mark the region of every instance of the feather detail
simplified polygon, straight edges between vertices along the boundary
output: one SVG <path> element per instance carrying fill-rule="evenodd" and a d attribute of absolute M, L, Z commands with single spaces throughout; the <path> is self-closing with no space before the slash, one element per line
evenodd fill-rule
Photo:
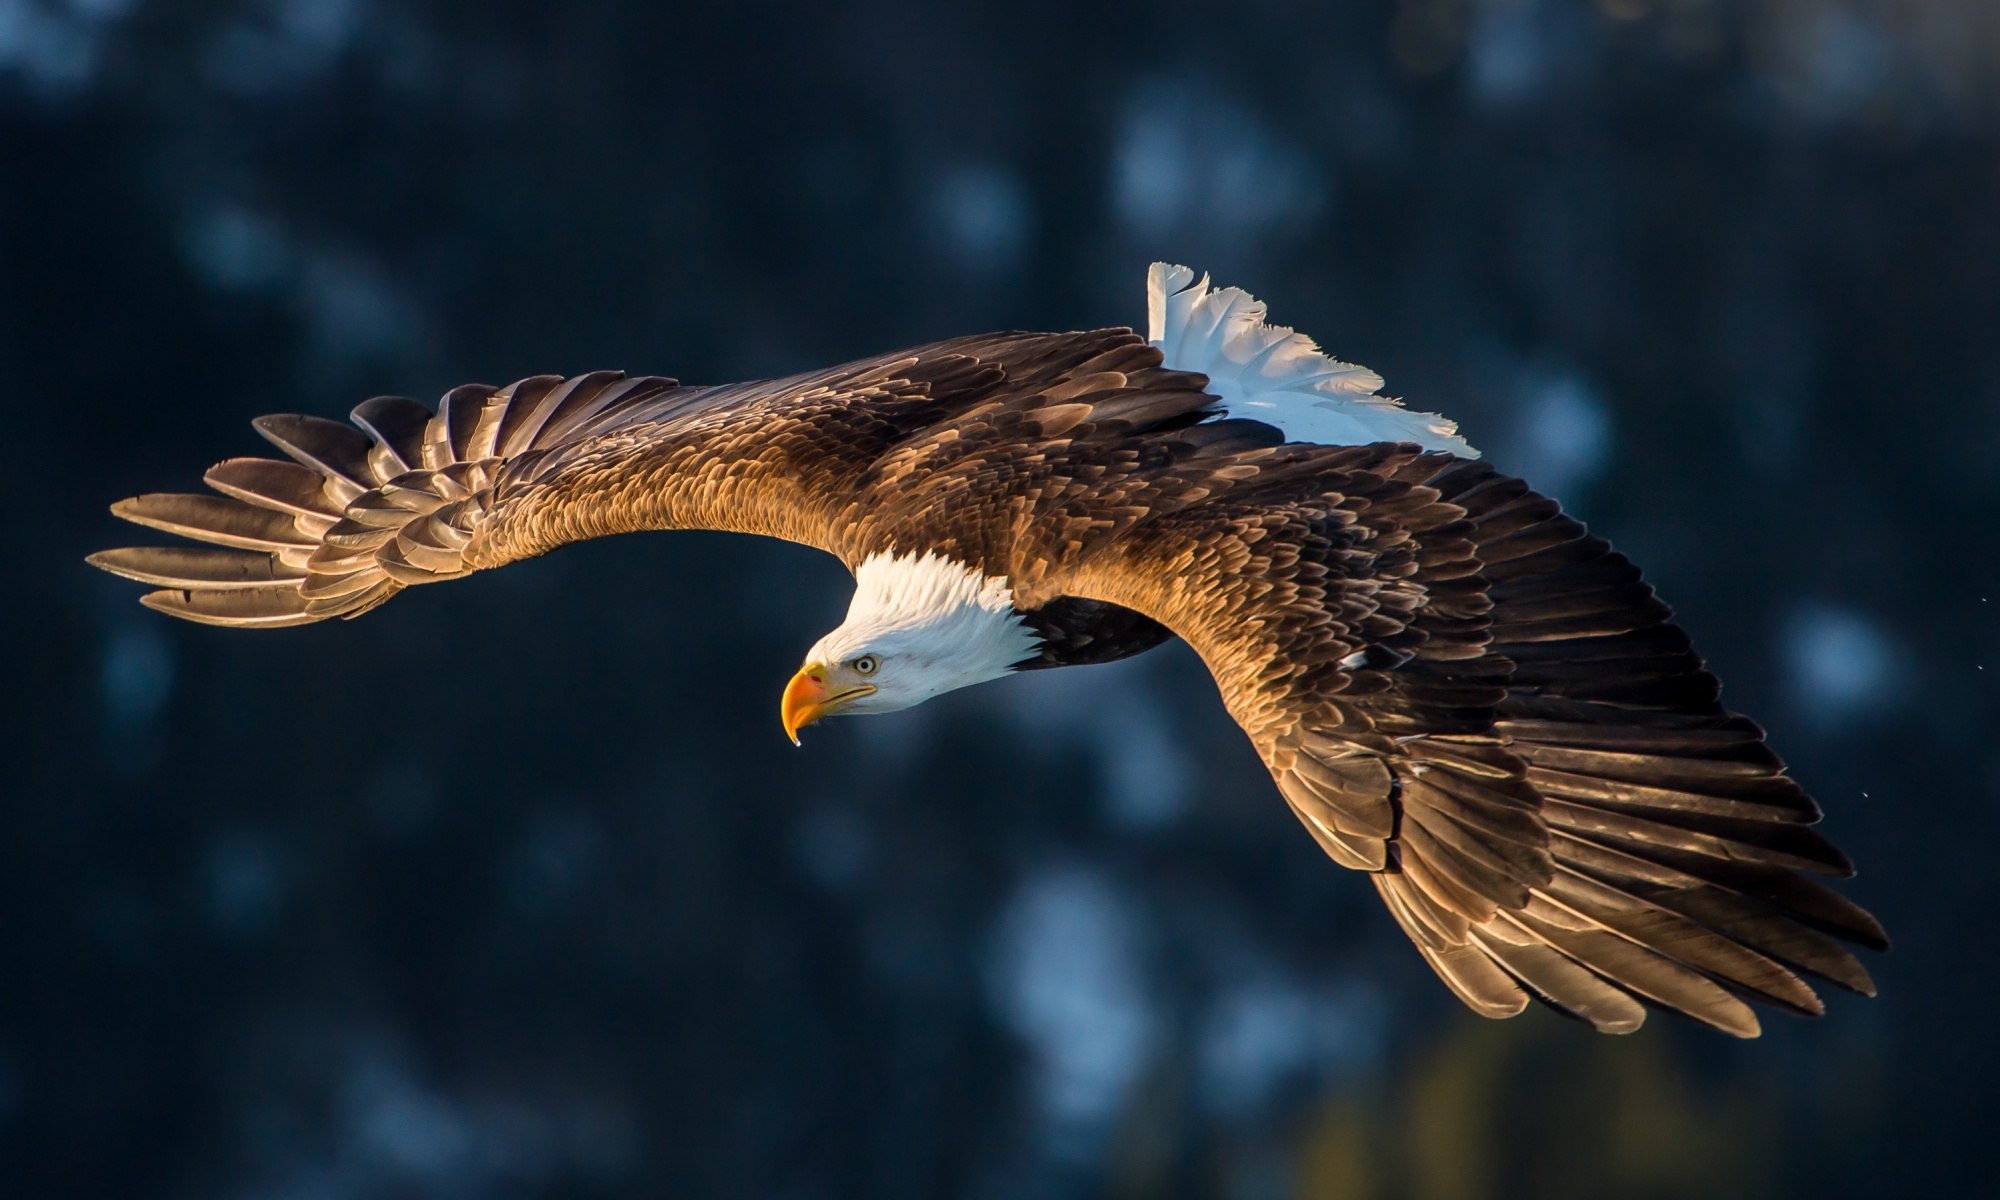
<path fill-rule="evenodd" d="M 1384 382 L 1373 370 L 1326 356 L 1309 336 L 1266 322 L 1266 305 L 1238 287 L 1211 289 L 1209 277 L 1178 265 L 1154 263 L 1148 274 L 1148 341 L 1161 349 L 1168 367 L 1205 375 L 1225 415 L 1260 420 L 1280 429 L 1290 441 L 1330 445 L 1406 442 L 1471 459 L 1479 455 L 1457 432 L 1456 424 L 1443 416 L 1406 409 L 1398 399 L 1377 395 Z"/>
<path fill-rule="evenodd" d="M 279 627 L 365 612 L 404 586 L 458 577 L 474 568 L 465 559 L 510 446 L 516 455 L 554 447 L 538 438 L 551 414 L 570 422 L 603 417 L 624 397 L 656 398 L 677 386 L 669 380 L 601 372 L 566 382 L 539 376 L 501 390 L 472 384 L 448 392 L 436 413 L 404 398 L 379 396 L 354 408 L 351 426 L 310 416 L 276 415 L 256 419 L 254 427 L 293 461 L 235 457 L 212 467 L 204 479 L 220 496 L 149 494 L 118 502 L 112 512 L 128 521 L 227 549 L 144 547 L 102 551 L 87 560 L 102 569 L 164 588 L 141 598 L 151 608 L 191 621 L 245 627 Z"/>
<path fill-rule="evenodd" d="M 255 553 L 238 550 L 175 546 L 171 547 L 132 547 L 96 552 L 85 559 L 92 565 L 129 579 L 169 589 L 230 590 L 296 590 L 308 574 L 305 569 L 286 565 L 269 553 Z"/>

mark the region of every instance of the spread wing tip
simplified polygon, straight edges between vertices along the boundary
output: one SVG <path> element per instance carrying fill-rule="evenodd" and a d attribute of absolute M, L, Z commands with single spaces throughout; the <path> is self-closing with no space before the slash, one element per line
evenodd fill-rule
<path fill-rule="evenodd" d="M 252 428 L 286 455 L 285 460 L 237 456 L 213 465 L 202 478 L 216 494 L 147 493 L 114 502 L 112 516 L 203 545 L 117 548 L 87 555 L 89 565 L 158 588 L 140 599 L 149 608 L 196 623 L 253 628 L 281 627 L 364 613 L 407 585 L 453 578 L 477 568 L 466 552 L 487 513 L 485 502 L 502 467 L 517 455 L 568 443 L 628 418 L 648 419 L 674 404 L 674 380 L 599 371 L 570 378 L 537 375 L 501 389 L 471 384 L 447 392 L 436 412 L 406 398 L 379 397 L 355 406 L 351 424 L 295 413 L 255 417 Z"/>

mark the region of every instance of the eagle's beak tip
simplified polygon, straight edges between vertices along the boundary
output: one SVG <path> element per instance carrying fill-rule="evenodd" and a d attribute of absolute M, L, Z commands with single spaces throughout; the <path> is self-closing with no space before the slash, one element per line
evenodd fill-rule
<path fill-rule="evenodd" d="M 816 677 L 811 667 L 800 669 L 787 685 L 781 703 L 781 721 L 786 735 L 796 748 L 802 745 L 798 733 L 800 729 L 818 719 L 824 698 L 824 690 L 820 679 Z"/>

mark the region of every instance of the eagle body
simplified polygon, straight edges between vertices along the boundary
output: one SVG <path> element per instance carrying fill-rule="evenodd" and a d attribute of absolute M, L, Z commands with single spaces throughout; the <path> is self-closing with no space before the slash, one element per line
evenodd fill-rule
<path fill-rule="evenodd" d="M 1748 720 L 1720 706 L 1717 683 L 1634 566 L 1527 485 L 1482 462 L 1449 421 L 1381 397 L 1374 372 L 1326 357 L 1310 339 L 1267 322 L 1260 302 L 1163 263 L 1149 277 L 1149 328 L 965 337 L 785 379 L 704 388 L 609 372 L 453 389 L 433 411 L 398 397 L 365 401 L 345 424 L 304 416 L 263 417 L 255 424 L 290 460 L 229 459 L 205 477 L 220 496 L 148 495 L 113 506 L 120 517 L 209 544 L 102 551 L 93 563 L 158 587 L 143 602 L 177 617 L 227 626 L 280 626 L 361 614 L 406 587 L 446 580 L 615 532 L 701 528 L 776 536 L 834 553 L 857 577 L 848 617 L 811 649 L 782 699 L 787 734 L 826 715 L 890 712 L 1015 671 L 1116 661 L 1179 636 L 1199 654 L 1299 822 L 1336 863 L 1366 873 L 1428 964 L 1475 1012 L 1507 1017 L 1537 998 L 1611 1033 L 1636 1029 L 1653 1006 L 1743 1037 L 1760 1029 L 1750 1001 L 1817 1015 L 1810 977 L 1872 993 L 1853 948 L 1887 945 L 1874 918 L 1815 879 L 1852 873 L 1846 857 L 1812 828 L 1820 814 Z"/>

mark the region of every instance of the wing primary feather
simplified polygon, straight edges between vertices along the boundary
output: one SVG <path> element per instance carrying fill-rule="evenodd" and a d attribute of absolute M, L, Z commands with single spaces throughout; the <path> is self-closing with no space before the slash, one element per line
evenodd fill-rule
<path fill-rule="evenodd" d="M 171 547 L 132 547 L 100 551 L 88 556 L 86 561 L 100 569 L 137 581 L 168 589 L 206 590 L 291 589 L 307 576 L 305 569 L 286 566 L 268 553 L 175 546 Z"/>
<path fill-rule="evenodd" d="M 1498 928 L 1475 929 L 1471 939 L 1498 964 L 1551 1007 L 1589 1023 L 1600 1032 L 1622 1034 L 1636 1031 L 1645 1021 L 1646 1009 L 1635 997 L 1609 983 L 1511 921 L 1504 921 L 1515 941 L 1505 939 Z"/>
<path fill-rule="evenodd" d="M 243 591 L 163 590 L 145 594 L 139 599 L 147 607 L 184 619 L 205 624 L 242 627 L 277 627 L 307 623 L 321 618 L 307 612 L 297 591 Z"/>
<path fill-rule="evenodd" d="M 541 375 L 520 380 L 503 390 L 508 400 L 496 438 L 496 455 L 510 459 L 534 447 L 547 414 L 544 403 L 563 381 L 561 376 Z"/>
<path fill-rule="evenodd" d="M 133 523 L 212 544 L 252 550 L 278 551 L 294 547 L 311 547 L 315 539 L 299 530 L 291 517 L 226 498 L 191 494 L 154 493 L 118 502 L 111 507 L 114 514 Z"/>
<path fill-rule="evenodd" d="M 374 483 L 374 478 L 368 457 L 374 442 L 352 425 L 319 417 L 295 414 L 274 414 L 253 419 L 252 424 L 257 432 L 292 458 L 327 477 L 338 503 L 349 503 Z"/>
<path fill-rule="evenodd" d="M 423 466 L 423 440 L 434 414 L 421 404 L 400 396 L 380 396 L 365 401 L 353 410 L 350 419 L 368 434 L 375 444 L 369 452 L 370 465 L 376 483 L 385 482 L 407 472 L 419 469 Z"/>
<path fill-rule="evenodd" d="M 224 460 L 205 473 L 204 482 L 217 491 L 251 505 L 310 519 L 337 519 L 342 503 L 328 494 L 326 476 L 297 463 L 246 457 Z"/>

